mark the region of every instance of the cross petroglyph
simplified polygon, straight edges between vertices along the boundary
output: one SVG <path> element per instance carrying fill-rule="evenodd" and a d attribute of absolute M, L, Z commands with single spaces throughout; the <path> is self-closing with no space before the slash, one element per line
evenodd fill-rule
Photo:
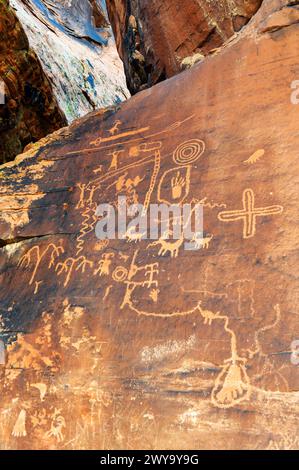
<path fill-rule="evenodd" d="M 246 189 L 243 193 L 243 209 L 239 210 L 229 211 L 224 211 L 218 214 L 218 219 L 223 222 L 232 222 L 240 220 L 244 221 L 243 222 L 243 238 L 246 239 L 253 237 L 256 233 L 256 227 L 257 217 L 267 216 L 281 214 L 283 211 L 283 207 L 278 205 L 256 208 L 255 205 L 255 195 L 252 189 Z"/>

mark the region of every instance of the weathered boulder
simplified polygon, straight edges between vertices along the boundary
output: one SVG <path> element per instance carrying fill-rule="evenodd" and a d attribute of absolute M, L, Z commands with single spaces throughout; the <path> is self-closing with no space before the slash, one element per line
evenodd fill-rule
<path fill-rule="evenodd" d="M 256 12 L 263 0 L 150 0 L 107 0 L 107 6 L 114 31 L 119 52 L 124 61 L 128 84 L 130 91 L 135 93 L 141 89 L 152 85 L 176 74 L 186 67 L 184 59 L 189 58 L 187 65 L 193 62 L 192 56 L 199 54 L 205 56 L 212 50 L 220 46 L 244 26 Z"/>
<path fill-rule="evenodd" d="M 57 104 L 50 84 L 42 69 L 37 57 L 29 47 L 27 38 L 21 25 L 9 5 L 7 0 L 2 0 L 0 4 L 0 86 L 4 81 L 5 104 L 0 103 L 0 164 L 12 159 L 23 150 L 28 143 L 38 140 L 62 126 L 66 121 Z"/>
<path fill-rule="evenodd" d="M 294 341 L 299 339 L 298 302 L 298 171 L 297 156 L 299 140 L 297 126 L 298 108 L 291 100 L 291 83 L 299 77 L 297 55 L 299 44 L 298 6 L 285 0 L 265 0 L 259 12 L 237 38 L 190 70 L 141 93 L 117 107 L 93 113 L 35 145 L 30 152 L 1 168 L 0 179 L 0 294 L 1 336 L 6 345 L 5 359 L 2 351 L 0 447 L 4 448 L 123 449 L 228 449 L 299 448 L 298 431 L 299 376 Z M 129 231 L 125 240 L 102 240 L 96 239 L 97 207 L 101 202 L 115 205 L 119 194 L 148 207 L 152 202 L 201 204 L 204 209 L 204 233 L 197 239 L 198 251 L 185 251 L 184 240 L 140 240 Z"/>
<path fill-rule="evenodd" d="M 34 1 L 30 0 L 10 0 L 11 5 L 15 8 L 18 17 L 26 32 L 31 47 L 37 55 L 47 76 L 53 85 L 53 91 L 61 109 L 69 123 L 93 110 L 116 104 L 131 96 L 127 87 L 122 63 L 118 55 L 104 5 L 98 0 L 74 0 L 66 2 L 62 0 L 51 1 L 47 0 Z"/>

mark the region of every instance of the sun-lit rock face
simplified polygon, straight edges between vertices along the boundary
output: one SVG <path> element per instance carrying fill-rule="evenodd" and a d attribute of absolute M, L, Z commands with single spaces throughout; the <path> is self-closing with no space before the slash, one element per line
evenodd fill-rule
<path fill-rule="evenodd" d="M 261 5 L 263 0 L 130 0 L 107 0 L 107 6 L 116 37 L 117 45 L 124 62 L 130 90 L 134 93 L 145 87 L 152 85 L 179 72 L 182 68 L 186 68 L 192 61 L 183 62 L 185 58 L 198 54 L 205 55 L 215 48 L 220 46 L 244 26 Z"/>
<path fill-rule="evenodd" d="M 2 90 L 5 97 L 5 104 L 0 103 L 0 163 L 13 159 L 29 142 L 37 140 L 65 124 L 65 119 L 58 106 L 49 81 L 44 73 L 36 55 L 29 47 L 28 41 L 25 33 L 13 10 L 9 8 L 8 1 L 0 1 L 0 74 L 1 100 L 2 98 Z"/>
<path fill-rule="evenodd" d="M 55 0 L 55 2 L 48 0 L 11 0 L 10 2 L 13 7 L 27 34 L 31 48 L 35 51 L 47 76 L 50 80 L 58 103 L 68 122 L 84 115 L 92 110 L 109 106 L 120 102 L 129 97 L 122 63 L 118 55 L 107 18 L 104 2 L 96 0 Z"/>

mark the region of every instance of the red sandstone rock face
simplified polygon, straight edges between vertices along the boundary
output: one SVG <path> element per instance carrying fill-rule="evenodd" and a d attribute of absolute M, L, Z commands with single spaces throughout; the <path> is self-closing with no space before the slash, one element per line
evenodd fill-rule
<path fill-rule="evenodd" d="M 49 82 L 45 76 L 36 55 L 29 48 L 27 38 L 13 11 L 8 5 L 8 1 L 0 1 L 0 80 L 5 82 L 6 101 L 5 105 L 0 104 L 0 163 L 4 162 L 12 159 L 23 150 L 25 145 L 41 138 L 65 124 L 65 120 L 53 96 L 52 89 Z"/>
<path fill-rule="evenodd" d="M 298 55 L 299 41 L 298 6 L 284 0 L 266 0 L 250 26 L 217 53 L 192 69 L 139 94 L 116 108 L 92 114 L 36 145 L 30 152 L 0 170 L 0 283 L 1 338 L 8 344 L 1 375 L 0 440 L 2 448 L 205 449 L 298 449 L 298 355 L 291 353 L 299 334 L 298 307 L 299 288 L 298 277 L 298 106 L 291 103 L 291 83 L 299 78 Z M 198 240 L 198 251 L 185 251 L 183 241 L 140 240 L 128 232 L 125 240 L 100 241 L 95 237 L 96 209 L 101 202 L 115 205 L 119 194 L 142 204 L 161 202 L 182 204 L 200 201 L 204 208 L 204 232 Z"/>
<path fill-rule="evenodd" d="M 124 61 L 130 90 L 135 93 L 145 86 L 150 86 L 179 72 L 184 59 L 195 54 L 201 54 L 205 55 L 215 48 L 220 46 L 244 26 L 261 5 L 262 0 L 238 0 L 234 1 L 222 0 L 149 0 L 108 0 L 107 5 L 116 38 L 118 48 Z"/>

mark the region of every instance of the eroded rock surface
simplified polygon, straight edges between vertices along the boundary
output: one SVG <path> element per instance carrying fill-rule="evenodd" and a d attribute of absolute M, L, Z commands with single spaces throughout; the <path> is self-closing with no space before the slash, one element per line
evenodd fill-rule
<path fill-rule="evenodd" d="M 120 106 L 92 114 L 36 145 L 16 162 L 1 169 L 0 196 L 0 285 L 1 339 L 7 344 L 1 379 L 1 415 L 0 442 L 2 448 L 191 449 L 298 449 L 298 415 L 299 383 L 293 342 L 299 339 L 298 290 L 298 107 L 290 102 L 291 83 L 298 78 L 299 25 L 293 21 L 297 6 L 282 0 L 265 0 L 253 21 L 235 40 L 190 70 L 141 93 Z M 118 195 L 126 196 L 129 202 L 179 204 L 201 202 L 204 209 L 204 233 L 197 236 L 198 251 L 185 251 L 183 239 L 175 241 L 136 239 L 129 230 L 125 240 L 100 241 L 95 237 L 96 209 L 101 202 L 116 205 Z M 283 10 L 279 28 L 264 29 Z"/>
<path fill-rule="evenodd" d="M 38 140 L 62 126 L 66 121 L 57 104 L 50 83 L 44 73 L 36 55 L 29 47 L 26 35 L 14 12 L 9 6 L 8 1 L 0 1 L 0 81 L 5 84 L 5 104 L 0 104 L 0 164 L 12 159 L 23 150 L 28 143 Z"/>
<path fill-rule="evenodd" d="M 141 89 L 152 85 L 174 75 L 193 62 L 192 56 L 200 54 L 204 56 L 214 49 L 219 47 L 245 25 L 260 7 L 262 0 L 153 0 L 107 0 L 107 6 L 116 37 L 117 45 L 124 62 L 130 90 L 135 93 Z M 185 58 L 191 58 L 186 63 Z"/>

